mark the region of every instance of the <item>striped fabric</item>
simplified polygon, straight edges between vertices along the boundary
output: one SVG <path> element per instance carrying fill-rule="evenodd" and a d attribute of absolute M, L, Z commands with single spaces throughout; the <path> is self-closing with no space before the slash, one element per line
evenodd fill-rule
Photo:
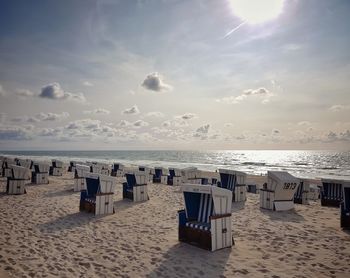
<path fill-rule="evenodd" d="M 304 185 L 303 187 L 303 182 L 300 182 L 299 186 L 298 186 L 297 190 L 294 195 L 294 199 L 295 198 L 299 199 L 302 198 L 303 189 Z"/>
<path fill-rule="evenodd" d="M 226 174 L 221 174 L 226 176 L 226 181 L 227 182 L 223 183 L 223 179 L 221 179 L 221 181 L 222 187 L 227 189 L 231 191 L 233 191 L 237 182 L 237 178 L 236 175 Z"/>
<path fill-rule="evenodd" d="M 323 192 L 324 196 L 322 196 L 326 199 L 333 200 L 341 200 L 343 199 L 342 184 L 332 183 L 323 183 Z"/>
<path fill-rule="evenodd" d="M 213 201 L 210 194 L 201 194 L 200 201 L 200 203 L 198 217 L 197 221 L 200 222 L 205 223 L 209 223 L 209 218 L 212 213 L 213 209 Z"/>
<path fill-rule="evenodd" d="M 206 231 L 210 231 L 211 230 L 210 225 L 211 224 L 205 223 L 192 222 L 188 222 L 187 221 L 186 226 L 189 227 L 202 230 Z"/>

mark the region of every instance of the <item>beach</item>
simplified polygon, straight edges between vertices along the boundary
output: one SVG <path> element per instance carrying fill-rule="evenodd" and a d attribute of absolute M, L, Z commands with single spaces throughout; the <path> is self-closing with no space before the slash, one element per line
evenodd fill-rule
<path fill-rule="evenodd" d="M 15 196 L 0 194 L 0 275 L 12 277 L 177 277 L 347 277 L 350 272 L 350 234 L 339 227 L 339 208 L 321 207 L 319 202 L 312 202 L 308 205 L 295 205 L 294 211 L 276 212 L 259 209 L 259 195 L 249 193 L 245 205 L 233 202 L 232 225 L 235 243 L 234 247 L 211 252 L 178 241 L 177 211 L 183 207 L 182 195 L 178 188 L 159 184 L 149 184 L 150 201 L 137 203 L 122 199 L 120 179 L 114 197 L 115 214 L 99 217 L 79 211 L 79 192 L 73 192 L 73 181 L 71 173 L 67 173 L 62 177 L 50 177 L 50 183 L 46 185 L 27 185 L 27 194 Z M 6 180 L 1 178 L 1 191 L 5 192 Z"/>

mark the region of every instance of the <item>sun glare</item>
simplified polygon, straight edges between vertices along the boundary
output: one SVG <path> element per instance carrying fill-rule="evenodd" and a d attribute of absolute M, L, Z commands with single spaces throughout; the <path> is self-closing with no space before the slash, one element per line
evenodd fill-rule
<path fill-rule="evenodd" d="M 233 13 L 240 18 L 245 22 L 251 24 L 256 24 L 268 21 L 276 18 L 282 12 L 284 0 L 229 0 Z"/>

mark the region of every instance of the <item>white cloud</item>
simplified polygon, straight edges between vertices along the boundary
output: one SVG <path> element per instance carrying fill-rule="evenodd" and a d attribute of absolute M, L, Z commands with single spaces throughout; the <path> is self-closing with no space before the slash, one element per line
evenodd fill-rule
<path fill-rule="evenodd" d="M 186 113 L 182 115 L 175 116 L 176 119 L 188 120 L 192 119 L 196 117 L 196 114 L 192 113 Z"/>
<path fill-rule="evenodd" d="M 164 117 L 164 114 L 161 112 L 155 111 L 153 112 L 149 112 L 144 115 L 147 117 L 151 117 L 160 118 Z"/>
<path fill-rule="evenodd" d="M 207 134 L 209 132 L 210 124 L 206 124 L 206 125 L 200 127 L 195 131 L 198 133 Z"/>
<path fill-rule="evenodd" d="M 131 123 L 125 120 L 121 120 L 117 125 L 117 126 L 122 127 L 126 127 L 131 125 Z"/>
<path fill-rule="evenodd" d="M 21 98 L 25 98 L 32 97 L 35 95 L 32 91 L 23 89 L 19 89 L 16 91 L 16 95 Z"/>
<path fill-rule="evenodd" d="M 162 78 L 161 74 L 160 76 L 157 72 L 155 72 L 148 75 L 147 76 L 141 85 L 143 87 L 149 90 L 159 92 L 163 92 L 168 91 L 172 89 L 172 86 L 169 85 L 163 82 Z"/>
<path fill-rule="evenodd" d="M 225 103 L 230 104 L 237 104 L 250 97 L 258 97 L 262 98 L 262 103 L 264 104 L 268 103 L 270 99 L 273 95 L 274 94 L 262 86 L 261 88 L 255 89 L 251 89 L 245 90 L 242 94 L 238 96 L 234 96 L 226 97 L 220 99 L 216 99 L 217 102 Z"/>
<path fill-rule="evenodd" d="M 136 106 L 138 105 L 135 105 L 130 108 L 128 108 L 122 111 L 121 113 L 124 115 L 136 115 L 140 113 L 140 111 L 138 107 Z"/>
<path fill-rule="evenodd" d="M 164 121 L 162 124 L 163 127 L 170 127 L 171 126 L 171 122 L 169 121 Z"/>
<path fill-rule="evenodd" d="M 39 97 L 44 98 L 46 98 L 54 100 L 71 100 L 83 103 L 83 102 L 87 102 L 85 96 L 81 93 L 72 93 L 64 91 L 61 87 L 59 83 L 55 82 L 44 86 L 41 90 L 41 94 L 40 92 Z"/>
<path fill-rule="evenodd" d="M 83 85 L 87 87 L 90 87 L 95 86 L 93 84 L 88 81 L 84 81 L 83 84 Z"/>
<path fill-rule="evenodd" d="M 149 124 L 149 123 L 142 120 L 138 120 L 134 122 L 133 125 L 133 126 L 137 128 L 144 127 L 148 126 Z"/>
<path fill-rule="evenodd" d="M 97 108 L 97 109 L 85 111 L 82 112 L 85 114 L 110 114 L 110 111 L 106 109 L 101 108 Z"/>
<path fill-rule="evenodd" d="M 350 109 L 350 105 L 334 105 L 330 107 L 329 110 L 333 112 L 337 112 L 345 110 L 349 110 Z"/>
<path fill-rule="evenodd" d="M 60 121 L 65 119 L 69 117 L 70 116 L 68 112 L 62 112 L 61 114 L 51 113 L 50 112 L 48 113 L 41 112 L 34 117 L 42 121 Z"/>
<path fill-rule="evenodd" d="M 0 140 L 5 141 L 9 140 L 10 141 L 14 140 L 17 141 L 25 140 L 29 140 L 33 137 L 30 130 L 32 129 L 27 127 L 13 126 L 0 126 Z"/>

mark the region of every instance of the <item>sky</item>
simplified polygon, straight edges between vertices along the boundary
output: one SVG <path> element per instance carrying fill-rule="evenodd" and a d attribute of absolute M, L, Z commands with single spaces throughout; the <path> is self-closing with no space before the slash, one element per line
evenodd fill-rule
<path fill-rule="evenodd" d="M 71 150 L 128 149 L 328 149 L 350 150 L 350 0 L 268 0 L 264 1 L 251 0 L 248 7 L 238 0 L 191 1 L 187 0 L 115 0 L 35 1 L 1 0 L 0 5 L 0 150 Z"/>

